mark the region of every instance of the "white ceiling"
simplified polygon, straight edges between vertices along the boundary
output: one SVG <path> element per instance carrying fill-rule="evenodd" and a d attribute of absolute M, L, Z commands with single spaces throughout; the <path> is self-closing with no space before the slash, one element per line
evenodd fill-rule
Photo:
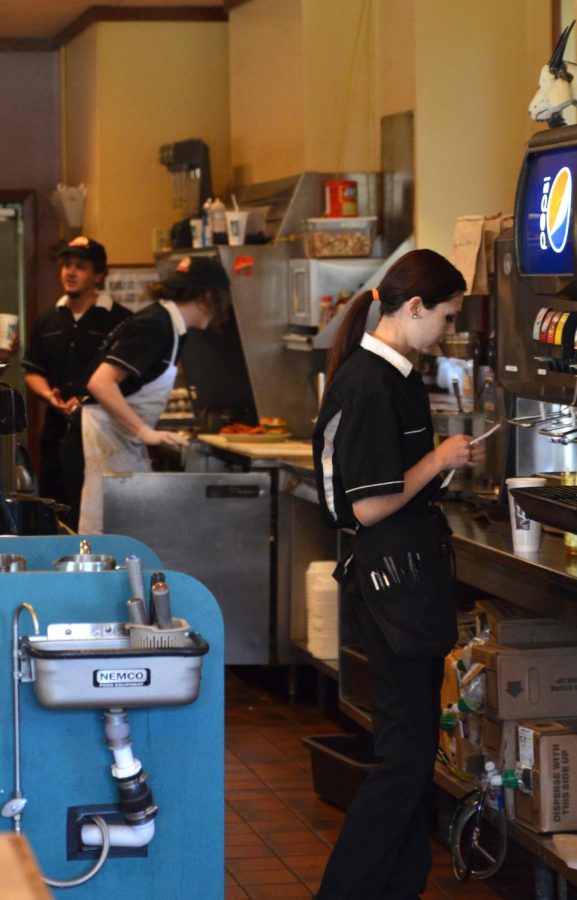
<path fill-rule="evenodd" d="M 86 0 L 0 0 L 0 39 L 51 39 L 71 24 L 93 6 L 100 5 Z M 226 7 L 226 0 L 194 0 L 188 4 L 182 0 L 118 0 L 104 5 L 115 8 L 188 6 L 197 7 Z"/>

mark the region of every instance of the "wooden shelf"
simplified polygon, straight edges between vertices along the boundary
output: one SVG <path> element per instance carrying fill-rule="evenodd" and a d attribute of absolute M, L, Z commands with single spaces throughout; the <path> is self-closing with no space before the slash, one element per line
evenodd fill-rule
<path fill-rule="evenodd" d="M 535 857 L 560 874 L 571 884 L 577 885 L 577 870 L 567 866 L 557 852 L 551 836 L 536 833 L 513 821 L 508 821 L 507 828 L 509 837 Z M 439 787 L 458 799 L 473 789 L 474 785 L 468 782 L 461 781 L 445 769 L 441 763 L 436 763 L 434 781 Z"/>

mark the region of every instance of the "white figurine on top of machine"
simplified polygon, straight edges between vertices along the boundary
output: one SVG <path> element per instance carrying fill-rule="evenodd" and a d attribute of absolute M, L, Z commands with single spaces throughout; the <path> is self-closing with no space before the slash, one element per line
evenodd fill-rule
<path fill-rule="evenodd" d="M 548 63 L 542 67 L 539 79 L 539 88 L 529 104 L 529 115 L 536 121 L 547 121 L 550 127 L 558 127 L 566 124 L 562 111 L 572 105 L 577 105 L 577 63 L 567 61 L 563 59 L 570 34 L 575 24 L 574 20 L 562 33 Z"/>

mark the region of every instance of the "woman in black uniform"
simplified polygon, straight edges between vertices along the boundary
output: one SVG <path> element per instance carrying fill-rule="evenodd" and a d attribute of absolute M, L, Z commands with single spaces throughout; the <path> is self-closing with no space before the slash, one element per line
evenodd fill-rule
<path fill-rule="evenodd" d="M 351 805 L 317 893 L 318 900 L 410 900 L 425 890 L 431 860 L 425 804 L 432 782 L 437 745 L 443 658 L 457 637 L 449 527 L 436 503 L 444 470 L 478 465 L 485 455 L 481 444 L 470 445 L 471 437 L 457 434 L 435 447 L 428 396 L 421 378 L 407 357 L 410 351 L 430 352 L 438 342 L 455 331 L 455 319 L 463 304 L 465 284 L 462 274 L 443 257 L 430 250 L 415 250 L 397 260 L 374 291 L 359 295 L 349 310 L 337 336 L 327 370 L 327 387 L 313 437 L 313 452 L 321 507 L 330 526 L 352 530 L 352 554 L 335 573 L 349 599 L 371 670 L 373 686 L 372 713 L 375 753 L 380 765 L 370 774 Z M 380 302 L 380 318 L 374 333 L 363 332 L 371 300 Z"/>
<path fill-rule="evenodd" d="M 113 332 L 103 348 L 88 378 L 87 387 L 92 400 L 82 408 L 82 432 L 85 460 L 85 474 L 81 500 L 79 527 L 81 533 L 101 533 L 103 525 L 103 472 L 146 472 L 152 469 L 147 448 L 160 445 L 179 447 L 188 443 L 188 437 L 177 432 L 157 429 L 156 425 L 165 407 L 177 375 L 177 364 L 188 329 L 219 329 L 228 318 L 230 306 L 229 279 L 224 267 L 214 258 L 186 256 L 153 292 L 159 301 L 137 313 Z"/>

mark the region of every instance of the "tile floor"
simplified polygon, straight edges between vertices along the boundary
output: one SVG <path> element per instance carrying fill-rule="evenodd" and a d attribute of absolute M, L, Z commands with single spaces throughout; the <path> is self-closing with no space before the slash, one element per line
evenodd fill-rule
<path fill-rule="evenodd" d="M 344 815 L 339 809 L 322 801 L 313 790 L 309 750 L 302 742 L 302 737 L 353 730 L 354 726 L 338 712 L 336 698 L 331 702 L 330 689 L 325 713 L 319 710 L 314 687 L 316 674 L 304 668 L 301 673 L 297 700 L 292 703 L 287 702 L 285 674 L 282 670 L 245 667 L 227 669 L 226 720 L 226 900 L 269 900 L 310 898 L 318 886 L 331 847 L 338 833 Z M 532 880 L 531 860 L 513 845 L 501 872 L 488 881 L 473 880 L 463 886 L 454 879 L 448 853 L 434 840 L 434 865 L 423 900 L 457 900 L 464 897 L 479 900 L 511 899 L 528 900 L 535 895 Z"/>

